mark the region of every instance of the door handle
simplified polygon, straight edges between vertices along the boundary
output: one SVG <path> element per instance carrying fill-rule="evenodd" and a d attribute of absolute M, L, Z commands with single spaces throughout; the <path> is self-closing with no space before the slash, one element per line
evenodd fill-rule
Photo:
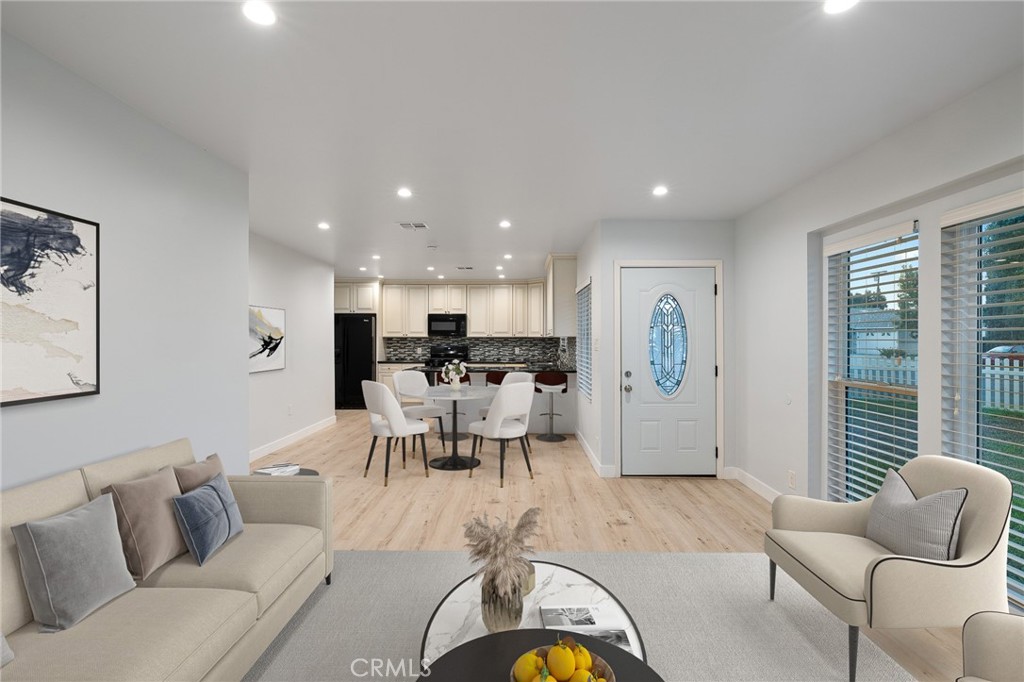
<path fill-rule="evenodd" d="M 632 386 L 627 384 L 623 386 L 623 391 L 627 393 L 633 392 L 632 391 Z"/>

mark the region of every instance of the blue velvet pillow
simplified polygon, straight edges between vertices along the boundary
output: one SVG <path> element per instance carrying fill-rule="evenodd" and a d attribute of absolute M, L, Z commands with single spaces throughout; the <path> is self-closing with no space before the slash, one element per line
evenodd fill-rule
<path fill-rule="evenodd" d="M 230 538 L 243 531 L 243 523 L 237 503 L 223 474 L 219 474 L 207 483 L 183 495 L 173 498 L 176 518 L 184 539 L 189 551 L 200 566 Z"/>

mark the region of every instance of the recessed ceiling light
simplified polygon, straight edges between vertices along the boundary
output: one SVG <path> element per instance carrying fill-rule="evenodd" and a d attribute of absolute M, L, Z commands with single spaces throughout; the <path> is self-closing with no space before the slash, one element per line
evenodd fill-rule
<path fill-rule="evenodd" d="M 359 267 L 359 271 L 362 271 L 364 272 L 368 269 L 365 267 Z"/>
<path fill-rule="evenodd" d="M 248 19 L 257 24 L 267 26 L 274 24 L 276 21 L 276 14 L 268 3 L 261 0 L 249 0 L 243 4 L 243 13 Z"/>
<path fill-rule="evenodd" d="M 438 275 L 437 278 L 439 279 L 443 279 L 446 277 L 443 275 Z"/>
<path fill-rule="evenodd" d="M 667 195 L 668 191 L 667 187 L 663 185 L 659 185 L 653 188 L 652 193 L 655 196 L 663 196 Z"/>
<path fill-rule="evenodd" d="M 326 222 L 322 222 L 318 223 L 317 227 L 322 230 L 326 230 L 330 229 L 330 225 Z"/>
<path fill-rule="evenodd" d="M 402 187 L 397 190 L 397 195 L 402 198 L 410 198 L 412 195 L 412 191 L 406 187 Z"/>
<path fill-rule="evenodd" d="M 433 271 L 435 270 L 434 266 L 428 266 L 426 269 L 429 271 Z"/>
<path fill-rule="evenodd" d="M 511 226 L 511 222 L 507 220 L 503 220 L 499 223 L 499 227 L 504 228 L 510 228 Z"/>
<path fill-rule="evenodd" d="M 836 14 L 844 12 L 850 9 L 857 4 L 858 4 L 859 0 L 825 0 L 824 7 L 825 13 L 832 14 Z"/>
<path fill-rule="evenodd" d="M 503 258 L 506 260 L 508 260 L 512 259 L 512 254 L 504 254 Z"/>
<path fill-rule="evenodd" d="M 371 256 L 373 260 L 380 260 L 381 256 L 376 254 L 375 254 Z"/>
<path fill-rule="evenodd" d="M 503 266 L 499 265 L 497 267 L 496 265 L 496 270 L 500 270 L 499 271 L 503 270 Z"/>
<path fill-rule="evenodd" d="M 504 279 L 506 276 L 503 274 L 499 274 L 498 277 L 500 279 Z"/>

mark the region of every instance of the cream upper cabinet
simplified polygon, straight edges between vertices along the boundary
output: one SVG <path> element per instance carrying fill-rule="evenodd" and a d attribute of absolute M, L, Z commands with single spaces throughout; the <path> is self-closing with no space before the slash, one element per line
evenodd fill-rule
<path fill-rule="evenodd" d="M 501 337 L 513 336 L 513 312 L 512 285 L 491 285 L 490 290 L 490 336 Z"/>
<path fill-rule="evenodd" d="M 545 306 L 545 286 L 544 282 L 537 282 L 528 284 L 527 301 L 526 336 L 537 337 L 544 335 Z"/>
<path fill-rule="evenodd" d="M 545 336 L 575 337 L 577 333 L 576 324 L 576 302 L 575 298 L 576 280 L 576 258 L 572 256 L 549 256 L 547 262 L 545 321 Z"/>
<path fill-rule="evenodd" d="M 466 289 L 467 293 L 467 335 L 471 337 L 489 336 L 490 332 L 490 287 L 486 285 L 468 285 Z"/>
<path fill-rule="evenodd" d="M 447 285 L 447 312 L 454 314 L 463 314 L 467 313 L 467 289 L 466 285 Z"/>
<path fill-rule="evenodd" d="M 335 283 L 334 308 L 335 312 L 351 312 L 352 300 L 352 289 L 353 285 L 349 283 Z"/>
<path fill-rule="evenodd" d="M 428 313 L 448 313 L 448 289 L 447 285 L 429 285 L 428 290 Z"/>
<path fill-rule="evenodd" d="M 402 285 L 387 285 L 382 286 L 382 299 L 383 309 L 381 329 L 381 335 L 387 337 L 406 336 L 406 287 Z"/>
<path fill-rule="evenodd" d="M 405 314 L 405 335 L 413 337 L 427 337 L 428 289 L 427 285 L 406 285 L 405 302 L 406 307 Z"/>
<path fill-rule="evenodd" d="M 377 309 L 378 283 L 357 283 L 352 287 L 351 306 L 352 312 L 359 313 L 375 313 Z"/>
<path fill-rule="evenodd" d="M 528 319 L 529 315 L 528 284 L 512 284 L 512 307 L 513 311 L 512 324 L 512 335 L 519 337 L 528 335 Z"/>

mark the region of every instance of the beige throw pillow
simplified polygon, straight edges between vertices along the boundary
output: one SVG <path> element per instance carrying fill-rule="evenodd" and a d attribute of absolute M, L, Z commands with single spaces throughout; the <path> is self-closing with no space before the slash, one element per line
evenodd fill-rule
<path fill-rule="evenodd" d="M 158 568 L 187 550 L 175 517 L 173 498 L 181 494 L 175 475 L 170 469 L 165 468 L 152 475 L 132 481 L 114 484 L 101 491 L 112 495 L 123 549 L 128 569 L 134 578 L 144 580 Z"/>
<path fill-rule="evenodd" d="M 217 454 L 212 454 L 203 461 L 181 467 L 174 467 L 173 469 L 182 493 L 187 493 L 209 482 L 218 474 L 225 474 L 222 463 Z"/>

